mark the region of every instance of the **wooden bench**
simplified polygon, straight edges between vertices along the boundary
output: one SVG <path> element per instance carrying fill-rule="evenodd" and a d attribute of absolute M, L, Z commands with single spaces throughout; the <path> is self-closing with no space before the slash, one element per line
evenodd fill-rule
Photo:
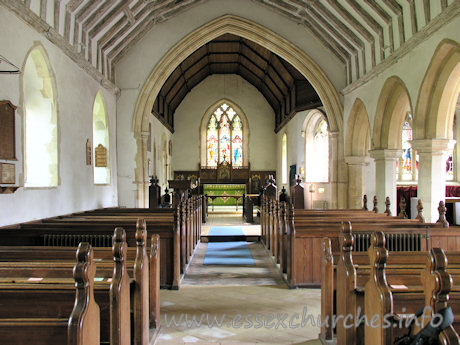
<path fill-rule="evenodd" d="M 97 246 L 109 246 L 111 233 L 114 227 L 120 226 L 126 229 L 128 236 L 128 246 L 135 246 L 134 237 L 136 220 L 138 215 L 144 215 L 148 226 L 149 235 L 154 233 L 160 235 L 161 258 L 160 262 L 161 266 L 160 274 L 161 286 L 178 289 L 180 284 L 181 276 L 185 271 L 187 264 L 200 237 L 201 229 L 201 218 L 199 214 L 200 205 L 199 198 L 195 197 L 173 210 L 163 211 L 153 215 L 141 208 L 137 213 L 133 210 L 118 209 L 84 212 L 77 214 L 47 219 L 1 228 L 0 245 L 5 246 L 38 246 L 42 245 L 55 246 L 74 246 L 80 241 L 88 241 Z"/>
<path fill-rule="evenodd" d="M 72 307 L 70 313 L 65 314 L 61 313 L 59 294 L 55 293 L 49 303 L 56 302 L 55 308 L 51 305 L 46 305 L 47 315 L 40 315 L 41 309 L 37 310 L 26 304 L 26 310 L 19 310 L 15 307 L 9 308 L 11 300 L 6 304 L 2 303 L 0 310 L 0 337 L 2 344 L 13 345 L 31 343 L 39 345 L 59 344 L 78 345 L 100 345 L 100 311 L 94 297 L 94 280 L 95 268 L 91 246 L 83 242 L 77 249 L 77 262 L 73 271 L 74 287 L 68 291 Z M 37 293 L 35 300 L 42 298 Z M 59 285 L 54 292 L 60 291 Z"/>
<path fill-rule="evenodd" d="M 159 293 L 158 236 L 153 235 L 150 261 L 147 257 L 146 248 L 147 233 L 144 222 L 139 222 L 136 234 L 137 247 L 133 248 L 136 254 L 134 260 L 128 260 L 127 253 L 126 234 L 123 229 L 117 228 L 114 235 L 113 252 L 114 256 L 108 262 L 105 247 L 102 251 L 104 258 L 95 259 L 97 265 L 96 300 L 101 307 L 101 319 L 105 327 L 101 329 L 101 341 L 105 343 L 120 344 L 131 344 L 130 328 L 131 322 L 130 309 L 133 309 L 133 338 L 136 344 L 149 344 L 149 320 L 153 338 L 157 336 L 159 325 Z M 12 281 L 21 283 L 23 289 L 31 289 L 39 287 L 42 298 L 40 302 L 46 301 L 48 294 L 54 295 L 53 286 L 59 283 L 61 287 L 68 283 L 68 276 L 71 271 L 67 260 L 70 252 L 69 248 L 51 248 L 48 252 L 43 248 L 22 248 L 19 252 L 12 248 L 1 248 L 0 253 L 1 260 L 8 259 L 8 262 L 0 262 L 0 290 L 9 289 Z M 11 261 L 14 255 L 26 253 L 26 257 L 22 256 L 15 262 Z M 70 308 L 71 304 L 60 303 L 60 308 Z M 39 282 L 34 283 L 35 277 L 41 277 Z M 33 289 L 30 300 L 35 301 Z M 9 294 L 0 294 L 5 298 L 9 298 Z M 10 284 L 4 285 L 9 278 Z M 13 292 L 17 293 L 18 284 Z M 46 257 L 46 261 L 37 261 Z M 149 272 L 149 260 L 152 265 Z M 129 271 L 131 279 L 127 276 Z M 37 307 L 33 309 L 42 309 Z"/>
<path fill-rule="evenodd" d="M 401 310 L 398 306 L 412 306 L 415 299 L 422 300 L 421 305 L 431 307 L 434 313 L 449 305 L 451 306 L 454 314 L 454 324 L 442 332 L 440 338 L 443 344 L 459 344 L 459 338 L 457 333 L 460 329 L 460 309 L 459 286 L 454 286 L 460 282 L 460 252 L 451 253 L 446 256 L 440 248 L 433 248 L 426 260 L 426 267 L 421 276 L 424 288 L 422 293 L 415 293 L 409 304 L 406 298 L 396 300 L 398 294 L 391 290 L 386 280 L 386 264 L 388 257 L 388 251 L 384 248 L 385 240 L 383 233 L 377 232 L 373 237 L 369 257 L 371 265 L 370 278 L 365 287 L 365 314 L 370 315 L 375 315 L 382 321 L 384 316 L 392 323 L 399 325 L 400 321 L 405 321 L 408 316 L 401 313 L 411 313 L 412 310 Z M 365 324 L 365 345 L 390 345 L 401 332 L 400 327 L 371 327 Z M 451 261 L 449 269 L 447 265 L 447 261 Z"/>
<path fill-rule="evenodd" d="M 344 228 L 342 236 L 342 250 L 340 256 L 332 255 L 331 240 L 326 237 L 323 241 L 324 252 L 322 270 L 323 275 L 321 312 L 323 317 L 331 320 L 333 315 L 351 315 L 352 322 L 364 314 L 364 307 L 369 305 L 376 305 L 373 295 L 364 294 L 364 286 L 368 286 L 371 277 L 376 275 L 372 272 L 373 266 L 369 264 L 369 257 L 375 250 L 374 246 L 369 249 L 369 253 L 357 252 L 352 252 L 353 240 L 350 226 Z M 412 313 L 427 304 L 426 295 L 431 296 L 434 287 L 428 288 L 426 273 L 430 264 L 427 264 L 428 252 L 391 252 L 386 263 L 386 283 L 388 283 L 388 291 L 393 295 L 393 305 L 395 313 L 402 313 L 402 307 L 406 308 L 405 313 Z M 364 330 L 363 326 L 346 328 L 342 322 L 337 322 L 337 344 L 363 344 Z M 324 344 L 332 342 L 334 331 L 330 323 L 322 326 L 320 336 Z M 450 259 L 456 266 L 460 268 L 460 254 L 451 253 Z M 454 276 L 455 283 L 460 285 L 460 276 L 457 269 Z M 370 319 L 375 313 L 366 310 L 365 314 Z M 366 304 L 364 300 L 366 297 L 370 301 Z"/>
<path fill-rule="evenodd" d="M 321 282 L 321 239 L 326 236 L 332 239 L 332 252 L 339 252 L 339 237 L 341 229 L 341 221 L 353 220 L 356 241 L 360 246 L 359 250 L 366 250 L 370 241 L 370 234 L 377 230 L 384 230 L 387 234 L 392 245 L 391 250 L 426 250 L 432 247 L 432 242 L 436 239 L 437 235 L 446 236 L 441 224 L 429 224 L 414 220 L 402 219 L 372 212 L 360 210 L 297 210 L 287 209 L 283 202 L 279 208 L 276 202 L 271 203 L 276 206 L 271 214 L 268 228 L 275 228 L 275 231 L 268 231 L 274 234 L 275 239 L 272 252 L 283 273 L 286 273 L 286 279 L 289 287 L 320 286 Z M 448 238 L 455 244 L 460 235 L 451 231 Z"/>

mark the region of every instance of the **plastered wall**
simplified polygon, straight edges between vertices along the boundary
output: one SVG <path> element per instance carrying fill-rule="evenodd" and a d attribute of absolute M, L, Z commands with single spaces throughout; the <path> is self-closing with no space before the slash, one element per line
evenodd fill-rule
<path fill-rule="evenodd" d="M 173 165 L 176 170 L 197 170 L 200 159 L 200 126 L 202 118 L 210 106 L 224 98 L 233 102 L 245 113 L 249 124 L 249 160 L 252 170 L 272 170 L 276 168 L 275 152 L 276 144 L 274 129 L 274 114 L 273 110 L 263 96 L 257 89 L 242 78 L 236 75 L 211 75 L 193 89 L 185 98 L 175 112 L 175 132 L 173 136 L 173 147 L 177 148 L 173 155 Z"/>
<path fill-rule="evenodd" d="M 0 226 L 35 219 L 95 208 L 113 206 L 117 205 L 117 171 L 116 148 L 116 96 L 104 89 L 50 42 L 7 10 L 2 7 L 0 14 L 0 46 L 6 48 L 2 50 L 2 55 L 22 69 L 29 51 L 35 46 L 42 45 L 48 57 L 52 72 L 56 78 L 56 88 L 58 123 L 59 186 L 55 188 L 20 188 L 13 194 L 0 194 Z M 92 114 L 94 100 L 99 89 L 102 93 L 107 107 L 110 142 L 109 154 L 111 170 L 111 185 L 94 185 L 92 166 L 86 166 L 86 139 L 92 140 Z M 23 116 L 21 75 L 0 74 L 0 100 L 9 100 L 18 107 L 16 114 L 16 180 L 18 185 L 23 185 Z"/>

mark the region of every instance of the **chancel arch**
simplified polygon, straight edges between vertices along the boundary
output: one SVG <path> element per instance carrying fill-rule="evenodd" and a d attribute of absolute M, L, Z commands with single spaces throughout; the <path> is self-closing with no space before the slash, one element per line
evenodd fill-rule
<path fill-rule="evenodd" d="M 58 138 L 58 119 L 56 85 L 55 78 L 49 63 L 49 59 L 45 50 L 42 46 L 37 46 L 30 51 L 25 61 L 22 77 L 24 112 L 24 183 L 25 187 L 57 187 L 59 183 Z"/>
<path fill-rule="evenodd" d="M 362 203 L 362 197 L 366 190 L 365 186 L 371 181 L 366 181 L 366 169 L 368 168 L 370 160 L 369 154 L 370 144 L 370 127 L 368 114 L 365 106 L 361 99 L 357 98 L 352 107 L 348 120 L 346 128 L 345 151 L 345 161 L 348 166 L 348 208 L 359 208 Z"/>
<path fill-rule="evenodd" d="M 215 167 L 224 160 L 224 154 L 228 163 L 235 167 L 242 166 L 248 166 L 249 162 L 249 137 L 250 131 L 247 118 L 243 110 L 237 105 L 229 99 L 222 99 L 209 107 L 203 116 L 200 125 L 200 163 L 202 167 Z M 225 139 L 226 134 L 230 137 Z M 224 152 L 228 149 L 228 153 Z"/>
<path fill-rule="evenodd" d="M 396 214 L 397 201 L 396 192 L 396 165 L 403 152 L 402 149 L 402 133 L 403 127 L 407 114 L 412 112 L 412 107 L 410 98 L 405 83 L 399 78 L 394 76 L 387 79 L 382 88 L 377 104 L 373 128 L 371 143 L 371 157 L 374 159 L 376 167 L 376 194 L 382 205 L 387 195 L 390 199 L 391 205 L 391 213 Z"/>
<path fill-rule="evenodd" d="M 460 91 L 460 45 L 456 42 L 449 40 L 444 40 L 438 46 L 434 53 L 420 88 L 416 105 L 415 124 L 415 129 L 413 145 L 419 152 L 420 160 L 418 197 L 424 200 L 427 217 L 432 221 L 436 220 L 437 207 L 440 201 L 445 199 L 446 182 L 446 167 L 449 151 L 453 149 L 455 143 L 454 139 L 454 119 L 457 111 Z"/>
<path fill-rule="evenodd" d="M 138 187 L 138 206 L 143 206 L 147 204 L 148 173 L 145 168 L 144 160 L 146 156 L 142 137 L 142 133 L 148 131 L 148 120 L 156 99 L 161 88 L 169 76 L 183 60 L 206 43 L 226 33 L 234 34 L 255 42 L 281 57 L 299 71 L 313 86 L 320 98 L 326 111 L 331 132 L 341 133 L 342 127 L 342 106 L 337 92 L 328 78 L 319 66 L 304 52 L 286 39 L 258 24 L 246 19 L 231 15 L 225 15 L 214 20 L 193 31 L 171 48 L 168 52 L 153 69 L 143 86 L 137 101 L 133 118 L 133 129 L 137 145 L 137 150 L 135 176 Z M 334 166 L 335 174 L 335 179 L 339 173 L 337 166 Z M 335 185 L 333 195 L 337 195 L 337 185 Z M 339 137 L 334 143 L 341 142 Z"/>

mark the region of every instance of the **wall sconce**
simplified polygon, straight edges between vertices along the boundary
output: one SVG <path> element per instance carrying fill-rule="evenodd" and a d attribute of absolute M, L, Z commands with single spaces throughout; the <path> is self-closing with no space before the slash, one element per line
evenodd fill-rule
<path fill-rule="evenodd" d="M 302 177 L 303 176 L 305 172 L 305 168 L 302 166 L 300 167 L 299 168 L 299 173 Z"/>
<path fill-rule="evenodd" d="M 323 194 L 325 192 L 325 188 L 323 187 L 319 187 L 318 189 L 318 193 L 321 194 Z"/>

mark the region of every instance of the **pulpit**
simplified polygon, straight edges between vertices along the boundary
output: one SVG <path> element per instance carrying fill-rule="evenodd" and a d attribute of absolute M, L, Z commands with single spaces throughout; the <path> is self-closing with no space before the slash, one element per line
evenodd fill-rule
<path fill-rule="evenodd" d="M 188 198 L 188 194 L 187 191 L 191 189 L 192 184 L 190 180 L 181 179 L 177 179 L 175 180 L 168 180 L 169 185 L 170 189 L 174 189 L 173 203 L 175 206 L 179 204 L 182 198 L 185 202 Z"/>

